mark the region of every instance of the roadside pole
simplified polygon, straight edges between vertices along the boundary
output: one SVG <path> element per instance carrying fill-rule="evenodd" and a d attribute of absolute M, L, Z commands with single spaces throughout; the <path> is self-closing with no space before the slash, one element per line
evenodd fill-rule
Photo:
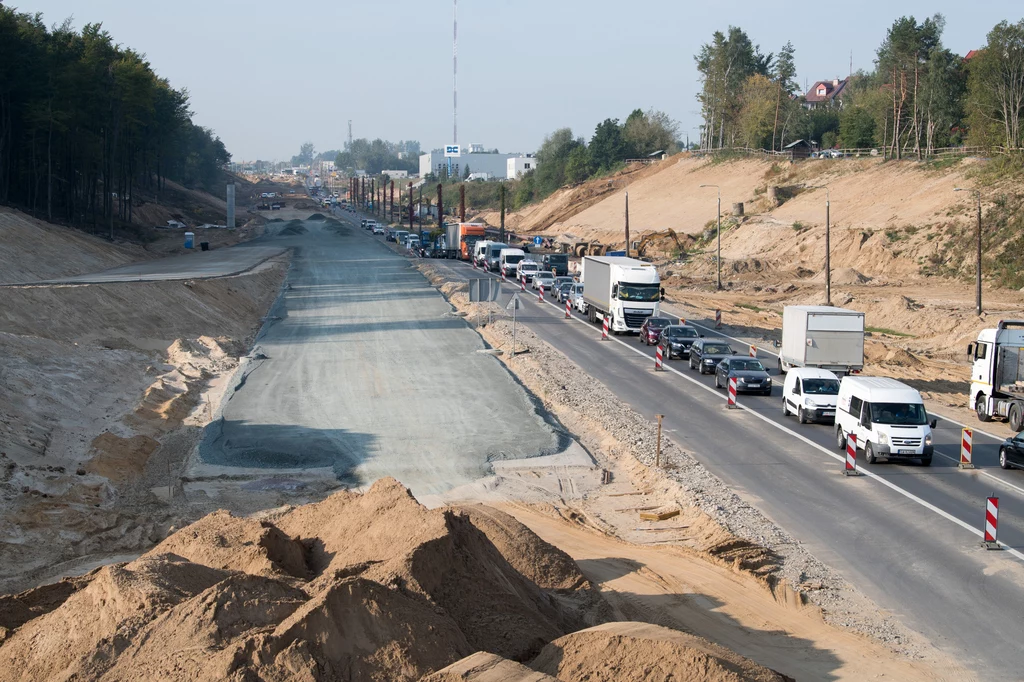
<path fill-rule="evenodd" d="M 656 467 L 660 468 L 661 443 L 662 439 L 662 419 L 663 421 L 663 414 L 656 415 L 658 424 L 657 442 L 656 451 Z"/>

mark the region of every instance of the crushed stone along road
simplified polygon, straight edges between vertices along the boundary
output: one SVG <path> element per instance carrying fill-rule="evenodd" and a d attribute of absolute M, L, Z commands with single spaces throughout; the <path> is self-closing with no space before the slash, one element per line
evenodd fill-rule
<path fill-rule="evenodd" d="M 486 349 L 482 340 L 407 260 L 337 221 L 306 220 L 299 234 L 278 240 L 295 254 L 285 287 L 256 342 L 258 351 L 223 409 L 222 417 L 207 429 L 193 473 L 200 476 L 241 475 L 257 478 L 316 469 L 334 476 L 345 484 L 360 486 L 390 474 L 419 495 L 439 494 L 490 474 L 490 461 L 552 455 L 573 445 L 565 431 L 548 419 L 531 397 Z"/>

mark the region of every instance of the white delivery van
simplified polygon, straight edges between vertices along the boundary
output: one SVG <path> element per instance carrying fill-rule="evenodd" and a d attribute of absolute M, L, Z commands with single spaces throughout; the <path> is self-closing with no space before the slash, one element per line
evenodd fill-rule
<path fill-rule="evenodd" d="M 486 240 L 480 240 L 475 243 L 473 247 L 473 252 L 471 258 L 473 263 L 479 267 L 483 266 L 486 260 L 490 245 L 494 243 Z"/>
<path fill-rule="evenodd" d="M 845 449 L 848 435 L 855 434 L 857 449 L 863 451 L 866 462 L 873 465 L 877 458 L 896 459 L 917 459 L 925 466 L 930 466 L 934 452 L 932 433 L 937 421 L 929 418 L 919 391 L 891 378 L 845 376 L 841 381 L 837 402 L 835 429 L 838 448 Z"/>
<path fill-rule="evenodd" d="M 522 249 L 512 248 L 505 248 L 500 251 L 499 264 L 499 271 L 507 277 L 511 277 L 515 275 L 519 262 L 525 259 L 525 253 Z"/>
<path fill-rule="evenodd" d="M 794 368 L 787 374 L 783 389 L 783 416 L 795 414 L 802 425 L 810 421 L 821 422 L 834 422 L 840 382 L 836 375 L 826 369 L 809 368 Z"/>
<path fill-rule="evenodd" d="M 500 264 L 500 256 L 503 249 L 510 248 L 507 244 L 499 242 L 489 242 L 488 249 L 485 261 L 482 266 L 491 271 L 498 271 Z"/>

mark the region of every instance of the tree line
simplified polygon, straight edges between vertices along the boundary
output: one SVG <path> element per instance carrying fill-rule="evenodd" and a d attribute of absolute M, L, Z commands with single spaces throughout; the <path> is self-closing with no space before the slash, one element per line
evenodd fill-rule
<path fill-rule="evenodd" d="M 364 138 L 354 139 L 350 145 L 347 141 L 344 149 L 334 155 L 335 167 L 340 170 L 364 170 L 370 175 L 378 175 L 384 170 L 403 170 L 416 174 L 419 168 L 420 143 L 415 140 L 394 142 L 386 141 L 378 138 L 371 141 Z"/>
<path fill-rule="evenodd" d="M 214 132 L 192 123 L 187 90 L 172 89 L 167 80 L 156 75 L 142 54 L 116 44 L 100 24 L 88 24 L 78 33 L 71 28 L 70 20 L 49 30 L 40 15 L 23 13 L 0 5 L 0 203 L 19 206 L 46 218 L 113 233 L 115 222 L 131 223 L 134 191 L 145 188 L 158 196 L 167 178 L 194 187 L 211 187 L 230 156 Z"/>
<path fill-rule="evenodd" d="M 823 148 L 880 148 L 888 157 L 926 156 L 939 147 L 964 145 L 1018 149 L 1024 146 L 1021 118 L 1024 113 L 1024 20 L 1014 24 L 1003 21 L 994 27 L 983 44 L 968 57 L 954 54 L 941 43 L 946 20 L 940 13 L 919 22 L 912 16 L 894 20 L 876 53 L 875 69 L 851 74 L 840 100 L 809 104 L 797 88 L 793 45 L 787 42 L 776 55 L 762 53 L 741 28 L 730 26 L 727 32 L 716 32 L 694 57 L 701 80 L 701 89 L 697 96 L 703 120 L 699 145 L 705 151 L 730 147 L 748 147 L 775 151 L 798 139 L 812 140 Z"/>

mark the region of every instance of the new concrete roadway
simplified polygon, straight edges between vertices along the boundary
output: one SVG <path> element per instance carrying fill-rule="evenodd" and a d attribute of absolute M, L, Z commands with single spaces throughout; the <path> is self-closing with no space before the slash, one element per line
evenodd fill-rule
<path fill-rule="evenodd" d="M 223 418 L 209 427 L 191 475 L 212 480 L 218 476 L 265 477 L 317 470 L 356 487 L 386 476 L 395 476 L 419 496 L 436 495 L 491 474 L 490 461 L 551 455 L 576 446 L 558 425 L 550 423 L 529 395 L 486 348 L 482 340 L 408 260 L 353 228 L 307 219 L 295 235 L 274 237 L 273 243 L 293 250 L 286 286 L 256 341 L 258 350 L 223 409 Z"/>
<path fill-rule="evenodd" d="M 672 437 L 729 485 L 885 609 L 959 659 L 983 679 L 1023 679 L 1024 647 L 1020 646 L 1024 612 L 1024 471 L 1001 471 L 997 464 L 997 440 L 975 431 L 975 471 L 961 471 L 956 467 L 961 427 L 941 420 L 935 433 L 936 453 L 932 467 L 882 463 L 861 467 L 866 475 L 845 477 L 830 425 L 801 425 L 781 415 L 780 385 L 770 397 L 739 397 L 743 410 L 726 410 L 724 392 L 714 388 L 713 376 L 701 376 L 679 360 L 668 364 L 669 371 L 654 373 L 653 349 L 639 344 L 636 335 L 600 340 L 600 329 L 578 314 L 564 320 L 564 307 L 551 301 L 542 304 L 527 296 L 517 319 L 650 419 L 660 412 Z M 999 536 L 1006 546 L 1000 551 L 987 551 L 980 543 L 986 496 L 994 493 L 1001 497 Z M 440 261 L 455 280 L 484 276 L 461 262 Z M 506 286 L 504 302 L 518 287 Z M 710 328 L 710 321 L 694 320 Z"/>

